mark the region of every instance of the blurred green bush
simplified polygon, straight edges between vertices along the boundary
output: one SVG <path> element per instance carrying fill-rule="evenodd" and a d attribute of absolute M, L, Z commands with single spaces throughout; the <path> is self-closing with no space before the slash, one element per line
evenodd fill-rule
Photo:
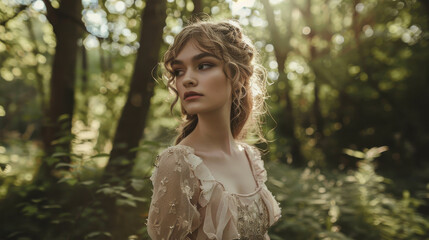
<path fill-rule="evenodd" d="M 386 185 L 392 184 L 388 179 L 376 174 L 373 160 L 386 150 L 386 146 L 379 148 L 372 148 L 363 152 L 346 149 L 345 153 L 359 159 L 357 170 L 351 170 L 346 173 L 332 171 L 324 172 L 317 168 L 293 169 L 286 165 L 278 163 L 270 163 L 265 165 L 269 173 L 268 186 L 276 196 L 282 208 L 282 219 L 270 231 L 271 239 L 291 239 L 298 240 L 303 239 L 307 240 L 314 239 L 354 239 L 377 240 L 383 239 L 387 240 L 394 239 L 428 239 L 429 233 L 429 220 L 416 211 L 425 202 L 421 199 L 411 198 L 409 191 L 404 191 L 401 199 L 397 199 L 385 191 Z"/>
<path fill-rule="evenodd" d="M 269 175 L 267 184 L 282 206 L 282 218 L 269 231 L 272 240 L 281 239 L 307 240 L 316 239 L 365 239 L 372 240 L 387 239 L 427 239 L 429 232 L 429 220 L 420 214 L 416 209 L 424 203 L 423 199 L 411 197 L 409 191 L 404 191 L 402 198 L 397 198 L 387 193 L 386 186 L 394 184 L 389 180 L 375 173 L 374 159 L 387 150 L 386 146 L 367 150 L 362 152 L 346 149 L 345 154 L 358 158 L 358 169 L 345 172 L 321 170 L 315 167 L 302 169 L 296 168 L 274 161 L 265 163 Z M 7 180 L 7 174 L 0 175 L 0 182 L 9 185 L 8 197 L 3 199 L 1 207 L 2 219 L 0 234 L 5 239 L 111 239 L 111 234 L 105 226 L 106 219 L 104 203 L 108 199 L 113 199 L 119 208 L 118 214 L 125 215 L 125 219 L 137 227 L 129 239 L 148 239 L 145 225 L 152 186 L 147 176 L 150 176 L 152 160 L 158 151 L 166 146 L 155 146 L 151 143 L 146 147 L 136 148 L 142 161 L 138 162 L 132 179 L 123 179 L 119 185 L 99 184 L 100 168 L 94 165 L 95 160 L 109 156 L 102 154 L 97 154 L 91 157 L 73 156 L 74 160 L 69 171 L 62 172 L 62 177 L 55 186 L 37 185 L 33 182 L 26 182 L 17 186 Z M 47 189 L 58 189 L 56 195 L 47 195 Z M 428 197 L 428 191 L 417 196 Z M 13 179 L 20 179 L 19 175 L 12 175 Z M 3 153 L 2 160 L 8 159 L 7 155 Z M 136 218 L 131 212 L 138 213 Z M 24 170 L 21 174 L 29 174 Z M 8 162 L 12 167 L 14 163 Z"/>

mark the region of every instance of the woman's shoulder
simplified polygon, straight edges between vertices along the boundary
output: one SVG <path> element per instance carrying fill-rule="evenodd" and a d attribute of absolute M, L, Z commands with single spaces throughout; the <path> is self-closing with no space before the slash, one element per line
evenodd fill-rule
<path fill-rule="evenodd" d="M 174 145 L 170 146 L 161 151 L 162 152 L 158 155 L 161 156 L 168 155 L 168 156 L 176 154 L 177 155 L 188 155 L 193 153 L 194 152 L 192 148 L 188 146 L 184 145 Z"/>
<path fill-rule="evenodd" d="M 261 152 L 258 148 L 253 145 L 243 142 L 237 142 L 239 145 L 245 149 L 247 153 L 253 156 L 253 158 L 252 158 L 254 161 L 261 160 Z"/>
<path fill-rule="evenodd" d="M 250 159 L 253 162 L 256 178 L 262 182 L 266 182 L 267 180 L 267 174 L 266 170 L 264 166 L 264 162 L 261 157 L 261 151 L 256 147 L 252 145 L 242 142 L 240 142 L 241 147 L 242 146 L 246 149 Z"/>
<path fill-rule="evenodd" d="M 156 157 L 154 164 L 155 167 L 150 178 L 155 185 L 156 179 L 161 179 L 168 176 L 170 178 L 172 177 L 178 179 L 188 179 L 189 181 L 193 178 L 196 167 L 200 164 L 200 160 L 193 155 L 193 149 L 189 147 L 182 145 L 175 145 L 166 148 L 159 153 Z"/>
<path fill-rule="evenodd" d="M 162 151 L 161 152 L 157 157 L 155 162 L 155 166 L 158 167 L 161 165 L 170 165 L 171 162 L 175 162 L 177 164 L 181 164 L 185 163 L 189 165 L 191 169 L 195 169 L 196 166 L 200 164 L 201 160 L 197 157 L 194 154 L 194 149 L 191 147 L 184 145 L 174 145 L 168 147 Z"/>

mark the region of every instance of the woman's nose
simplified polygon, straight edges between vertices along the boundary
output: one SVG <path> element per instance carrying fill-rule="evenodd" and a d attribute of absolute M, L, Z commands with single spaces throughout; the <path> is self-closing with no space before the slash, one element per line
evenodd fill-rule
<path fill-rule="evenodd" d="M 185 77 L 183 81 L 183 86 L 186 87 L 190 87 L 194 86 L 193 87 L 197 85 L 197 81 L 192 75 L 192 74 L 187 73 L 185 76 Z"/>

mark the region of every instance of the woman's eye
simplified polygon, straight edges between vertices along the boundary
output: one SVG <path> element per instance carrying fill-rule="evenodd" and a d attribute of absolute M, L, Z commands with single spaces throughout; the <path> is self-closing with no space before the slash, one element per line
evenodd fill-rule
<path fill-rule="evenodd" d="M 184 72 L 180 69 L 176 69 L 178 70 L 173 70 L 174 77 L 175 75 L 176 77 L 182 75 L 183 73 Z"/>
<path fill-rule="evenodd" d="M 199 70 L 203 70 L 211 68 L 213 65 L 213 64 L 208 63 L 204 63 L 199 65 L 198 64 L 198 68 Z"/>

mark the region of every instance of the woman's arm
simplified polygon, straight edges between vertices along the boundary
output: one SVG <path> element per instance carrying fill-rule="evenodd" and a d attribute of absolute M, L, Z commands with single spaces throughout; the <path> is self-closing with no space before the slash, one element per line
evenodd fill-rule
<path fill-rule="evenodd" d="M 187 235 L 196 229 L 199 224 L 199 213 L 196 207 L 196 200 L 192 199 L 194 192 L 198 190 L 199 184 L 197 179 L 192 175 L 190 167 L 184 160 L 184 155 L 180 152 L 173 149 L 169 149 L 163 152 L 159 158 L 159 165 L 155 170 L 151 178 L 153 185 L 153 194 L 150 206 L 148 220 L 148 233 L 152 239 L 185 239 Z"/>

